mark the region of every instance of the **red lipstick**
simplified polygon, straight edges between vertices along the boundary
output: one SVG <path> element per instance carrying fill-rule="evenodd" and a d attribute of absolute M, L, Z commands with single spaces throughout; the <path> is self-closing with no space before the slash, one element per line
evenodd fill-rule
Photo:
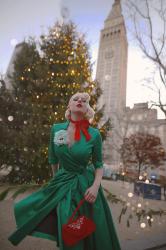
<path fill-rule="evenodd" d="M 78 107 L 82 107 L 82 105 L 80 104 L 75 105 Z"/>

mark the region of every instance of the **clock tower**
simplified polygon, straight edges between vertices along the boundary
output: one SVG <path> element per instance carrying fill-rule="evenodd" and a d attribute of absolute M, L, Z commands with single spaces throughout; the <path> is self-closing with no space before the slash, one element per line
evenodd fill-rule
<path fill-rule="evenodd" d="M 104 118 L 102 119 L 101 123 L 103 123 L 109 118 L 111 118 L 111 122 L 113 126 L 110 137 L 108 137 L 103 146 L 104 160 L 110 164 L 116 165 L 119 164 L 119 154 L 116 150 L 115 144 L 119 144 L 121 143 L 118 137 L 120 127 L 119 126 L 119 120 L 120 116 L 123 112 L 126 106 L 126 93 L 127 63 L 128 45 L 127 41 L 126 30 L 121 8 L 121 4 L 120 0 L 115 0 L 111 10 L 104 22 L 104 27 L 101 31 L 100 36 L 96 74 L 96 78 L 99 82 L 103 93 L 99 99 L 98 106 L 98 110 L 105 104 Z"/>
<path fill-rule="evenodd" d="M 105 112 L 106 118 L 111 117 L 113 112 L 119 112 L 126 107 L 126 88 L 127 66 L 127 56 L 128 46 L 125 27 L 124 20 L 121 10 L 121 5 L 120 0 L 115 0 L 113 4 L 112 8 L 109 14 L 104 23 L 104 27 L 101 31 L 100 36 L 100 40 L 98 54 L 97 67 L 96 74 L 96 78 L 99 82 L 103 91 L 103 95 L 101 97 L 99 101 L 99 108 L 105 103 Z"/>

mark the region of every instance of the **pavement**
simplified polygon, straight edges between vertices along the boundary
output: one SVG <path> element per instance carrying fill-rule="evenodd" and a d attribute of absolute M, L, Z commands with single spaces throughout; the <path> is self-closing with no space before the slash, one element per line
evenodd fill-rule
<path fill-rule="evenodd" d="M 162 200 L 161 201 L 157 200 L 144 199 L 140 197 L 134 195 L 132 198 L 128 197 L 128 193 L 133 191 L 133 184 L 127 183 L 120 181 L 110 181 L 102 179 L 102 186 L 128 203 L 128 209 L 119 224 L 118 217 L 120 214 L 122 207 L 119 203 L 115 204 L 108 201 L 120 241 L 123 250 L 166 250 L 166 216 L 154 216 L 153 219 L 152 227 L 149 227 L 146 218 L 142 219 L 138 222 L 135 216 L 131 221 L 129 229 L 126 224 L 127 217 L 132 210 L 135 205 L 135 208 L 139 202 L 142 207 L 157 209 L 166 209 L 166 201 Z M 22 242 L 18 246 L 14 246 L 6 239 L 15 229 L 15 223 L 13 211 L 13 204 L 14 202 L 11 198 L 12 193 L 9 194 L 4 201 L 0 202 L 0 250 L 10 250 L 14 249 L 21 250 L 23 249 L 28 250 L 59 250 L 56 247 L 56 242 L 49 240 L 30 236 L 26 236 Z M 18 201 L 33 191 L 20 194 L 14 201 Z M 140 225 L 142 222 L 146 224 L 146 228 L 141 228 Z M 0 187 L 0 192 L 2 189 Z"/>
<path fill-rule="evenodd" d="M 165 250 L 166 248 L 166 244 L 162 245 L 150 248 L 144 249 L 147 250 Z"/>

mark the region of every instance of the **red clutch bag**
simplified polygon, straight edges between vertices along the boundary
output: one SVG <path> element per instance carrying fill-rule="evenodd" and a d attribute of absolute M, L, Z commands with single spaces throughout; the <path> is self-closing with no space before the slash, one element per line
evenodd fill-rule
<path fill-rule="evenodd" d="M 72 246 L 76 244 L 77 244 L 77 242 L 83 239 L 95 231 L 96 227 L 95 223 L 89 218 L 84 215 L 80 215 L 77 219 L 73 220 L 74 216 L 78 210 L 85 200 L 85 198 L 83 198 L 79 203 L 75 210 L 74 211 L 67 224 L 63 224 L 62 227 L 62 238 L 67 246 Z"/>

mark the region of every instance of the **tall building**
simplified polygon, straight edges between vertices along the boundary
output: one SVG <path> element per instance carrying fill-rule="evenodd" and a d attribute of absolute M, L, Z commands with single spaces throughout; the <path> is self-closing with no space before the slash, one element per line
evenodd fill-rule
<path fill-rule="evenodd" d="M 103 154 L 104 162 L 112 167 L 117 168 L 120 166 L 121 162 L 119 150 L 124 138 L 129 136 L 134 133 L 139 131 L 153 134 L 159 136 L 163 145 L 166 149 L 166 119 L 157 119 L 157 110 L 148 108 L 148 103 L 135 103 L 133 108 L 126 107 L 127 71 L 128 44 L 124 19 L 122 13 L 121 4 L 120 0 L 114 0 L 112 8 L 108 16 L 104 22 L 104 27 L 101 31 L 100 36 L 98 55 L 96 74 L 96 78 L 99 82 L 103 91 L 103 93 L 99 100 L 98 105 L 99 110 L 105 103 L 105 109 L 103 122 L 110 117 L 113 127 L 106 140 L 103 142 Z"/>
<path fill-rule="evenodd" d="M 6 85 L 6 89 L 7 87 L 10 91 L 12 88 L 12 84 L 10 79 L 10 75 L 11 77 L 14 71 L 14 62 L 19 54 L 22 52 L 23 46 L 25 42 L 23 42 L 18 44 L 15 47 L 12 55 L 8 66 L 7 69 L 5 76 L 5 80 L 4 78 Z"/>
<path fill-rule="evenodd" d="M 120 0 L 115 0 L 111 10 L 108 16 L 104 22 L 104 28 L 101 30 L 98 54 L 97 66 L 96 75 L 96 79 L 101 83 L 101 87 L 103 91 L 103 94 L 99 101 L 99 108 L 106 102 L 105 113 L 106 117 L 110 117 L 115 112 L 121 112 L 125 108 L 126 104 L 126 87 L 127 67 L 127 63 L 128 45 L 127 41 L 126 30 L 124 20 L 122 13 Z"/>
<path fill-rule="evenodd" d="M 120 115 L 126 107 L 126 94 L 127 68 L 128 46 L 126 31 L 124 20 L 122 13 L 121 4 L 120 0 L 115 0 L 113 4 L 112 8 L 108 16 L 104 22 L 104 27 L 101 31 L 100 38 L 96 74 L 96 79 L 100 82 L 103 93 L 99 100 L 98 105 L 99 110 L 105 103 L 105 109 L 103 122 L 110 117 L 114 128 L 117 128 L 112 130 L 112 136 L 105 141 L 103 145 L 104 153 L 104 160 L 116 165 L 119 160 L 119 154 L 113 144 L 113 141 L 118 141 L 119 139 L 116 135 L 117 130 L 119 125 L 118 120 L 116 114 Z"/>

